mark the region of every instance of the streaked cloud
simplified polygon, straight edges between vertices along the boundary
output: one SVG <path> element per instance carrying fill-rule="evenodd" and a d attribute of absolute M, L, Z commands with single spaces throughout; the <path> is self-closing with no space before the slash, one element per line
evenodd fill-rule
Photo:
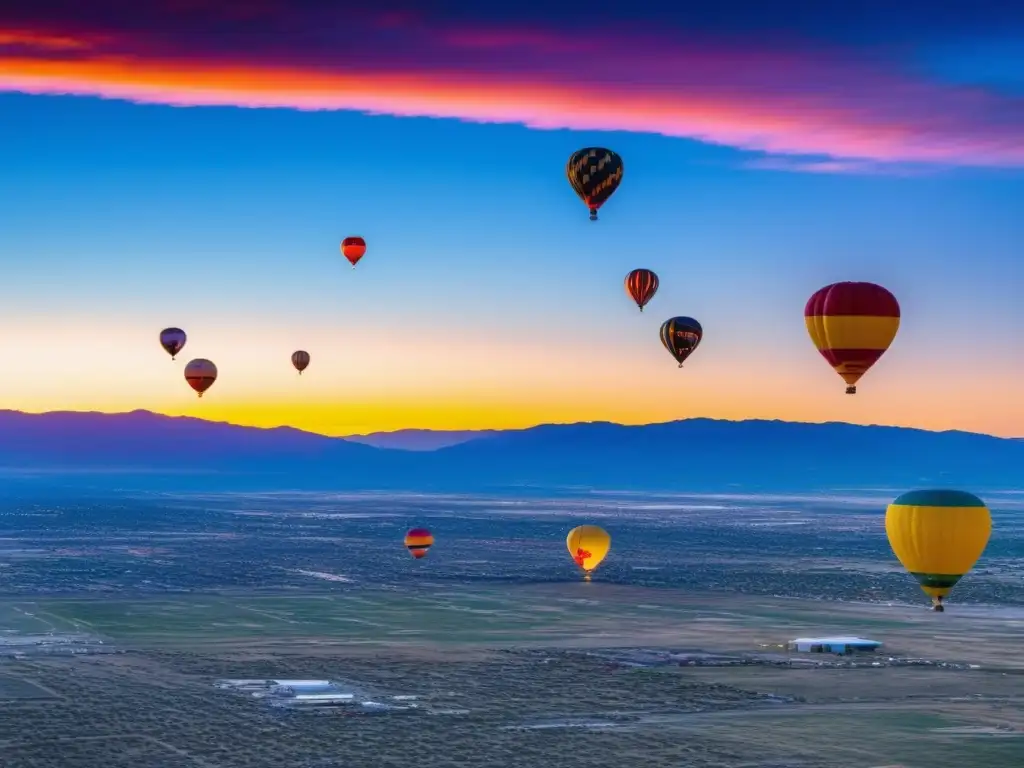
<path fill-rule="evenodd" d="M 946 166 L 893 162 L 878 162 L 869 160 L 842 158 L 807 158 L 792 156 L 765 156 L 750 159 L 744 162 L 743 166 L 750 169 L 801 173 L 832 174 L 886 175 L 897 176 L 918 176 L 931 174 L 946 168 Z"/>
<path fill-rule="evenodd" d="M 555 2 L 501 7 L 502 19 L 479 10 L 462 15 L 379 4 L 376 11 L 335 10 L 315 2 L 162 0 L 144 5 L 115 0 L 76 5 L 55 0 L 22 1 L 21 9 L 7 3 L 0 15 L 0 90 L 39 94 L 85 95 L 181 106 L 217 105 L 322 110 L 353 110 L 375 114 L 452 118 L 485 123 L 519 123 L 533 128 L 647 132 L 697 140 L 782 157 L 752 161 L 754 166 L 817 173 L 875 173 L 914 165 L 1024 167 L 1024 99 L 977 86 L 944 82 L 915 66 L 905 38 L 869 43 L 823 37 L 824 19 L 802 25 L 800 33 L 761 33 L 710 17 L 683 24 L 672 11 L 642 13 L 643 21 L 617 21 L 596 11 L 577 23 Z"/>
<path fill-rule="evenodd" d="M 92 43 L 85 39 L 63 35 L 46 34 L 31 30 L 7 29 L 9 30 L 0 30 L 0 51 L 5 49 L 9 52 L 21 48 L 28 50 L 51 51 L 62 51 L 87 49 L 92 47 Z"/>

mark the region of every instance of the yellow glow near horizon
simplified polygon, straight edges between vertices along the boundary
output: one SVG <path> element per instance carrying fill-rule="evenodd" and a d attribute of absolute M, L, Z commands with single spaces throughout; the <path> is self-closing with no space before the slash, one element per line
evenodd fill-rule
<path fill-rule="evenodd" d="M 541 338 L 506 343 L 448 332 L 410 342 L 387 331 L 364 331 L 341 344 L 328 330 L 305 334 L 313 364 L 300 378 L 288 357 L 297 346 L 286 331 L 243 335 L 232 329 L 213 329 L 191 340 L 175 363 L 157 345 L 155 332 L 120 328 L 56 327 L 52 325 L 0 340 L 0 354 L 31 374 L 0 380 L 0 401 L 8 408 L 32 412 L 59 410 L 127 411 L 141 409 L 260 427 L 289 426 L 333 436 L 413 428 L 452 430 L 524 428 L 537 424 L 600 420 L 636 424 L 702 416 L 725 419 L 767 418 L 797 421 L 840 421 L 976 431 L 1006 436 L 1024 435 L 1024 408 L 1015 393 L 1012 370 L 989 368 L 985 396 L 964 396 L 974 388 L 969 366 L 940 380 L 921 383 L 920 362 L 906 357 L 884 361 L 866 377 L 856 397 L 843 395 L 844 383 L 809 349 L 805 355 L 767 363 L 742 356 L 727 348 L 701 348 L 681 371 L 659 346 L 608 348 L 595 357 L 588 349 Z M 201 400 L 182 379 L 185 362 L 201 355 L 217 362 L 221 378 Z"/>

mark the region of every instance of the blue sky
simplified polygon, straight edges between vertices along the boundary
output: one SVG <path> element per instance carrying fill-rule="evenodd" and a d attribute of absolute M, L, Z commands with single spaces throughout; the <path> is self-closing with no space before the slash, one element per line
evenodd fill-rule
<path fill-rule="evenodd" d="M 399 426 L 484 427 L 591 418 L 641 422 L 696 415 L 880 421 L 1024 435 L 1024 411 L 1016 394 L 1024 369 L 1021 247 L 1024 242 L 1024 182 L 1012 136 L 1024 111 L 1009 93 L 1020 80 L 993 29 L 936 18 L 914 31 L 909 15 L 896 13 L 872 60 L 867 33 L 878 20 L 864 15 L 829 37 L 826 16 L 811 14 L 785 34 L 805 41 L 804 51 L 859 51 L 862 70 L 836 69 L 831 77 L 886 82 L 883 64 L 935 80 L 901 107 L 888 89 L 868 117 L 858 114 L 816 75 L 795 85 L 805 106 L 790 114 L 770 69 L 813 72 L 766 43 L 764 82 L 730 70 L 728 50 L 753 33 L 724 18 L 697 18 L 702 65 L 724 86 L 720 95 L 692 92 L 712 122 L 673 118 L 670 136 L 639 130 L 617 112 L 516 117 L 530 106 L 511 91 L 486 109 L 512 111 L 496 125 L 461 121 L 483 119 L 448 86 L 431 117 L 368 116 L 334 104 L 330 85 L 316 95 L 318 110 L 245 108 L 263 98 L 244 90 L 211 100 L 194 95 L 226 74 L 178 71 L 171 95 L 147 91 L 146 103 L 52 94 L 61 88 L 10 81 L 1 97 L 0 257 L 6 272 L 0 305 L 9 332 L 0 351 L 32 370 L 0 386 L 9 408 L 146 408 L 263 424 L 286 423 L 338 434 Z M 805 335 L 801 310 L 811 292 L 838 279 L 878 281 L 894 292 L 904 309 L 903 324 L 891 351 L 865 378 L 855 406 Z M 626 159 L 624 183 L 593 225 L 564 179 L 564 161 L 574 149 L 591 144 L 611 146 Z M 185 353 L 218 361 L 222 379 L 200 404 L 154 342 L 165 325 L 181 325 L 191 334 Z M 705 325 L 706 341 L 681 373 L 657 341 L 658 324 L 674 314 L 695 315 Z M 42 46 L 42 34 L 93 41 L 108 22 L 99 16 L 33 32 L 25 10 L 7 48 Z M 638 265 L 661 275 L 661 289 L 643 316 L 623 296 L 621 278 Z M 948 106 L 975 97 L 950 90 L 958 81 L 989 89 L 978 115 L 950 115 Z M 59 76 L 77 92 L 118 96 L 92 71 Z M 366 236 L 369 253 L 353 272 L 337 251 L 341 237 Z M 728 100 L 730 76 L 744 82 L 761 112 L 736 112 Z M 309 348 L 314 362 L 297 391 L 286 359 L 297 347 Z M 691 115 L 693 103 L 631 106 L 658 131 L 658 107 Z M 185 22 L 158 45 L 150 39 L 136 56 L 171 56 Z M 555 30 L 521 24 L 516 34 L 538 46 Z M 517 123 L 537 118 L 567 127 L 540 131 Z M 18 55 L 10 61 L 27 73 L 37 60 Z M 643 76 L 640 54 L 622 64 Z"/>

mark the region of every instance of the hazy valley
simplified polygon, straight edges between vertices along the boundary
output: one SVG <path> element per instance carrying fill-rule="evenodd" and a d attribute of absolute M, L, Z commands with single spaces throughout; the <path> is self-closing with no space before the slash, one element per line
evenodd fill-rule
<path fill-rule="evenodd" d="M 5 768 L 56 764 L 67 768 L 141 765 L 235 767 L 265 765 L 270 747 L 276 763 L 293 767 L 406 765 L 411 730 L 429 765 L 547 764 L 567 753 L 588 754 L 591 765 L 700 766 L 1003 768 L 1024 751 L 1018 646 L 1024 632 L 1023 495 L 991 493 L 995 532 L 982 562 L 958 587 L 945 615 L 930 613 L 925 598 L 891 555 L 881 526 L 885 506 L 897 489 L 837 494 L 666 494 L 454 495 L 347 493 L 88 494 L 14 499 L 0 513 L 0 694 L 10 727 L 0 730 Z M 327 679 L 360 692 L 371 703 L 300 712 L 214 685 L 221 679 Z M 583 584 L 563 545 L 566 529 L 583 521 L 599 523 L 612 533 L 613 551 L 590 584 Z M 883 641 L 883 652 L 864 659 L 787 653 L 782 646 L 797 635 L 856 634 Z M 402 534 L 412 524 L 429 526 L 438 540 L 427 559 L 414 562 L 401 545 Z"/>

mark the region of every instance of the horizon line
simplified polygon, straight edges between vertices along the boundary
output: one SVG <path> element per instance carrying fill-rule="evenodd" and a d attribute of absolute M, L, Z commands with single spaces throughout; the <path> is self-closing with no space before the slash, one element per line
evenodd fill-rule
<path fill-rule="evenodd" d="M 909 430 L 939 434 L 955 433 L 990 437 L 994 439 L 1015 441 L 1024 440 L 1024 436 L 1005 436 L 960 429 L 935 430 L 922 427 L 879 423 L 864 424 L 842 421 L 795 421 L 765 418 L 735 419 L 694 416 L 664 421 L 629 424 L 604 420 L 564 422 L 541 422 L 530 426 L 504 429 L 496 428 L 464 429 L 436 429 L 411 427 L 347 435 L 331 435 L 285 424 L 266 427 L 186 415 L 176 415 L 140 408 L 122 411 L 80 410 L 69 409 L 40 411 L 30 411 L 0 407 L 0 414 L 8 413 L 29 416 L 41 416 L 61 414 L 75 414 L 109 416 L 125 416 L 140 413 L 173 420 L 191 420 L 240 428 L 270 431 L 285 429 L 331 439 L 346 440 L 411 432 L 436 434 L 493 433 L 523 432 L 542 427 L 565 427 L 583 425 L 607 425 L 629 428 L 659 426 L 699 420 L 720 423 L 738 424 L 760 422 L 818 426 L 839 425 L 866 428 L 883 428 Z"/>

